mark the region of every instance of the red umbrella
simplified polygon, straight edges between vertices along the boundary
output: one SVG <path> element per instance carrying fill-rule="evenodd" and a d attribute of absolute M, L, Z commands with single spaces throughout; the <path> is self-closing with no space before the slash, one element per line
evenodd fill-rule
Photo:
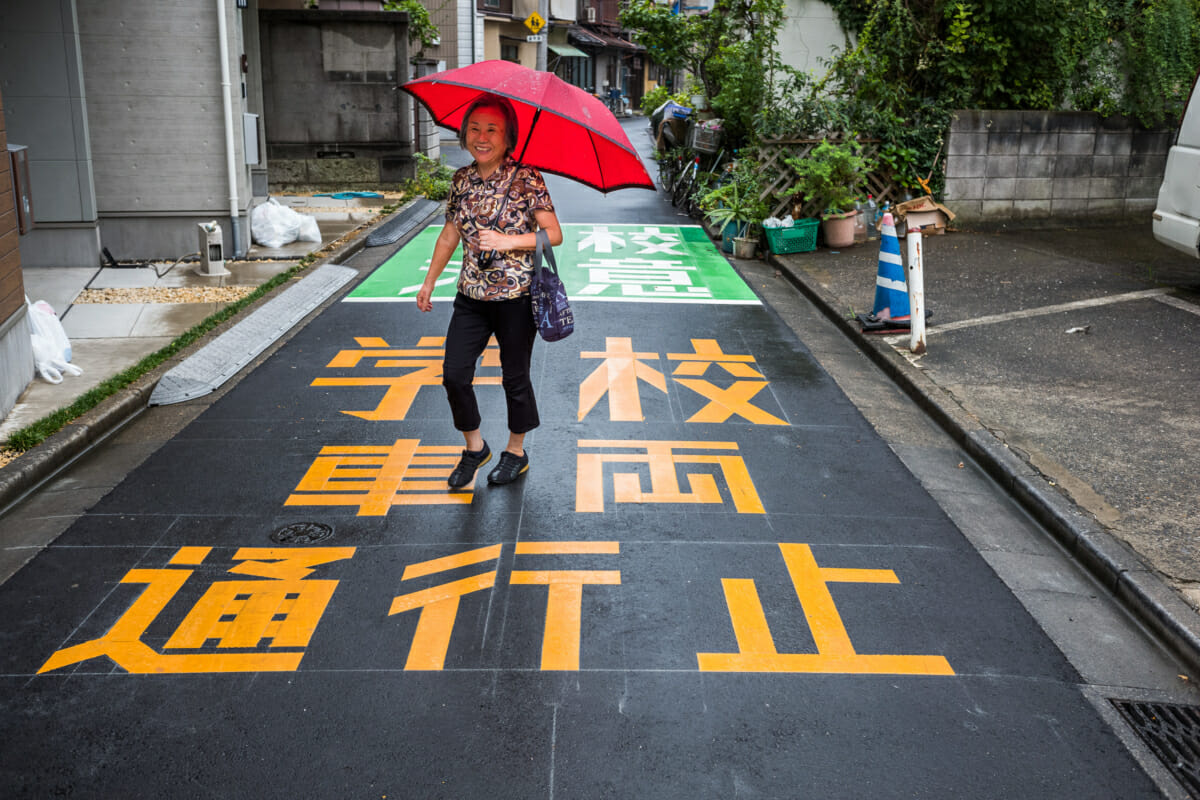
<path fill-rule="evenodd" d="M 427 108 L 438 124 L 458 130 L 464 122 L 462 115 L 482 91 L 506 97 L 512 101 L 518 119 L 519 137 L 513 156 L 522 163 L 584 183 L 603 192 L 626 188 L 656 189 L 654 183 L 618 121 L 608 108 L 595 97 L 547 72 L 535 71 L 507 61 L 490 60 L 412 80 L 399 87 L 413 95 Z"/>

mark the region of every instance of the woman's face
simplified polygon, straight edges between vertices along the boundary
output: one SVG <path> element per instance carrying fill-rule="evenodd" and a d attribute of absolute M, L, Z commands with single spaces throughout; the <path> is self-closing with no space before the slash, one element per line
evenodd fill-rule
<path fill-rule="evenodd" d="M 497 109 L 481 108 L 472 113 L 467 123 L 466 141 L 468 150 L 475 159 L 480 168 L 487 171 L 499 165 L 506 153 L 506 123 L 504 117 Z"/>

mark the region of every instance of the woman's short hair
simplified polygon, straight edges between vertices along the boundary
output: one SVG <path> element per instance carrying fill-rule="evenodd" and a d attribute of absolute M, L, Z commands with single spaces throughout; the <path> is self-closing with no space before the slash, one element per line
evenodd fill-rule
<path fill-rule="evenodd" d="M 511 154 L 516 148 L 518 136 L 518 125 L 515 111 L 510 101 L 505 97 L 489 93 L 483 93 L 473 102 L 463 117 L 459 133 L 459 144 L 465 149 L 467 145 L 466 140 L 467 129 L 470 118 L 478 109 L 492 109 L 498 111 L 505 119 L 507 153 Z"/>

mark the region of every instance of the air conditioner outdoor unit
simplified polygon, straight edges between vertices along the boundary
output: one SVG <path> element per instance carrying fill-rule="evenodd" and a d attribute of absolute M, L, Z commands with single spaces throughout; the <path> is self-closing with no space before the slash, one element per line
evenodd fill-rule
<path fill-rule="evenodd" d="M 587 22 L 592 23 L 596 22 L 596 9 L 593 7 L 588 7 L 586 10 L 586 16 Z"/>

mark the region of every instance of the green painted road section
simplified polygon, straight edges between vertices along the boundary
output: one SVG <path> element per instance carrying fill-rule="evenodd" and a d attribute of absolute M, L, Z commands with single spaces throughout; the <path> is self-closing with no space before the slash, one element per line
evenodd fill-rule
<path fill-rule="evenodd" d="M 564 244 L 554 249 L 561 277 L 573 302 L 590 301 L 759 305 L 759 300 L 699 226 L 609 224 L 564 224 Z M 440 227 L 432 224 L 385 262 L 345 299 L 349 302 L 383 302 L 412 300 L 423 282 Z M 439 280 L 432 299 L 445 301 L 454 299 L 462 252 L 460 245 Z"/>

